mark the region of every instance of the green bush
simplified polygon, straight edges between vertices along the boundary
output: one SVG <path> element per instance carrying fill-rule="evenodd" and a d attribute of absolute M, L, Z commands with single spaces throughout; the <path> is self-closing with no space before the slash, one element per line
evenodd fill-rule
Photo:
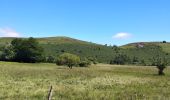
<path fill-rule="evenodd" d="M 91 65 L 91 62 L 89 61 L 81 61 L 79 64 L 80 67 L 87 67 Z"/>
<path fill-rule="evenodd" d="M 76 55 L 68 53 L 64 53 L 60 55 L 57 59 L 56 64 L 59 65 L 67 65 L 71 70 L 73 66 L 77 66 L 78 65 L 80 61 L 80 57 Z"/>

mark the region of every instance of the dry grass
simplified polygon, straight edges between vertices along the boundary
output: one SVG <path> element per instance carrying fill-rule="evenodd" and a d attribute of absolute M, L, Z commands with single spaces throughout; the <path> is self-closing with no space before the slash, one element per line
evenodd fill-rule
<path fill-rule="evenodd" d="M 101 64 L 89 67 L 90 68 L 74 68 L 71 70 L 66 67 L 61 66 L 57 66 L 54 64 L 29 64 L 5 62 L 0 62 L 0 100 L 41 100 L 46 99 L 50 85 L 53 85 L 54 89 L 53 94 L 53 100 L 115 100 L 130 100 L 143 99 L 148 100 L 146 99 L 153 100 L 166 100 L 170 99 L 170 72 L 170 68 L 165 69 L 166 76 L 160 76 L 156 75 L 158 70 L 154 67 L 145 66 L 125 66 L 109 65 Z"/>

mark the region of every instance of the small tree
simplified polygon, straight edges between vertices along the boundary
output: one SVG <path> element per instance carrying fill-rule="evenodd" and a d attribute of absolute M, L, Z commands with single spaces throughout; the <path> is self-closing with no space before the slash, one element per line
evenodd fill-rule
<path fill-rule="evenodd" d="M 58 58 L 56 62 L 57 65 L 66 65 L 71 69 L 73 68 L 71 67 L 78 65 L 80 61 L 80 58 L 76 55 L 68 53 L 63 53 L 65 54 L 61 54 Z"/>
<path fill-rule="evenodd" d="M 165 57 L 163 58 L 158 56 L 157 58 L 153 58 L 154 60 L 153 64 L 152 65 L 156 66 L 158 69 L 158 75 L 165 75 L 165 73 L 163 72 L 166 67 L 167 67 L 168 63 L 166 58 Z"/>

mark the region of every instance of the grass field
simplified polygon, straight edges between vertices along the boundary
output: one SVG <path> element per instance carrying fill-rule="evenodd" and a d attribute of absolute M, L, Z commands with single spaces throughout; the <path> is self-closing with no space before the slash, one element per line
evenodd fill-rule
<path fill-rule="evenodd" d="M 142 100 L 170 100 L 170 68 L 165 69 L 166 76 L 158 76 L 156 67 L 132 66 L 127 66 L 107 65 L 101 64 L 89 67 L 90 68 L 74 68 L 71 70 L 66 67 L 60 67 L 53 64 L 29 64 L 6 62 L 0 62 L 0 100 L 46 100 L 49 88 L 52 84 L 53 88 L 53 97 L 52 95 L 53 100 Z"/>

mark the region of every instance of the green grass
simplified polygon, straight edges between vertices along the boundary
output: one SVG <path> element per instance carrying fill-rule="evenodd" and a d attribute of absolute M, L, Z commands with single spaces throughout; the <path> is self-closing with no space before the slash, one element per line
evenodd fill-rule
<path fill-rule="evenodd" d="M 101 64 L 89 67 L 90 68 L 74 68 L 71 70 L 66 67 L 61 66 L 57 66 L 54 64 L 46 64 L 42 63 L 38 64 L 28 64 L 8 62 L 0 62 L 0 100 L 45 100 L 47 96 L 50 85 L 54 86 L 53 87 L 53 100 L 128 100 L 145 99 L 154 100 L 166 100 L 170 99 L 170 68 L 165 69 L 166 76 L 157 76 L 157 70 L 155 67 L 133 66 L 127 66 L 107 65 Z"/>

